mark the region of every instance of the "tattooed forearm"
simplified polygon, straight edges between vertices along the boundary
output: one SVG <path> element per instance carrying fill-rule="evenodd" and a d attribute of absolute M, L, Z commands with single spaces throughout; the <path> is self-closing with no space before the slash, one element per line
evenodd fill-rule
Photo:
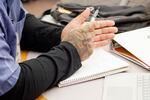
<path fill-rule="evenodd" d="M 77 50 L 82 61 L 86 59 L 91 55 L 93 51 L 92 42 L 92 37 L 95 36 L 91 33 L 93 32 L 86 31 L 82 29 L 84 28 L 80 29 L 82 28 L 78 29 L 75 29 L 70 32 L 67 36 L 62 39 L 62 41 L 67 41 L 73 44 Z"/>

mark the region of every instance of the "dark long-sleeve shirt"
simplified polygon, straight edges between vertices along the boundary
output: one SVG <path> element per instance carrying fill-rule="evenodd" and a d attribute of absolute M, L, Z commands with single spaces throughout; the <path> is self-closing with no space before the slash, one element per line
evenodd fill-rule
<path fill-rule="evenodd" d="M 27 14 L 24 27 L 21 41 L 21 45 L 22 49 L 32 50 L 36 51 L 45 52 L 35 59 L 32 59 L 28 61 L 23 62 L 19 64 L 22 68 L 27 74 L 28 76 L 33 78 L 31 81 L 32 84 L 34 80 L 35 82 L 39 84 L 33 84 L 38 88 L 39 92 L 37 92 L 37 96 L 38 95 L 42 92 L 40 91 L 44 91 L 47 89 L 57 85 L 58 82 L 70 76 L 71 75 L 81 67 L 81 61 L 79 56 L 77 52 L 75 47 L 71 44 L 67 42 L 59 42 L 61 41 L 60 36 L 61 36 L 61 32 L 63 28 L 58 26 L 46 24 L 41 22 L 41 21 L 33 16 L 34 15 Z"/>

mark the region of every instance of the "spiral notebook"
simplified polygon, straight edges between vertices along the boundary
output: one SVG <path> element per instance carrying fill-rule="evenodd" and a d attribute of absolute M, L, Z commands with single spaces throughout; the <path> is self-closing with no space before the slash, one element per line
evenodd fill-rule
<path fill-rule="evenodd" d="M 91 56 L 86 60 L 82 62 L 82 67 L 75 73 L 70 77 L 62 81 L 57 85 L 60 87 L 62 87 L 71 85 L 84 82 L 96 79 L 101 78 L 105 76 L 121 72 L 126 71 L 127 71 L 128 67 L 128 63 L 121 59 L 116 56 L 115 56 L 109 52 L 102 50 L 104 49 L 99 48 L 97 49 L 95 49 L 95 50 Z"/>

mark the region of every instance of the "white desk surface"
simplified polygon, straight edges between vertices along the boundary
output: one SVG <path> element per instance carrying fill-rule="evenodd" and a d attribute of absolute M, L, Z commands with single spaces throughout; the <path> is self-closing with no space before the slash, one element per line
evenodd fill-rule
<path fill-rule="evenodd" d="M 47 100 L 102 100 L 103 86 L 103 82 L 104 78 L 99 79 L 95 80 L 94 80 L 78 84 L 66 87 L 60 88 L 56 87 L 42 94 Z M 131 62 L 126 60 L 130 65 L 129 66 L 129 70 L 126 72 L 124 73 L 148 73 L 149 71 Z M 106 47 L 105 48 L 106 50 Z"/>

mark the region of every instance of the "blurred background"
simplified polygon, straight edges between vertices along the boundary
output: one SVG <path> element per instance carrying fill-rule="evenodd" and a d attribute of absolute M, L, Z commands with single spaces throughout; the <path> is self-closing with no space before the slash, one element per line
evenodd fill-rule
<path fill-rule="evenodd" d="M 23 2 L 24 6 L 27 10 L 29 13 L 33 14 L 37 17 L 40 17 L 45 10 L 46 12 L 46 10 L 51 8 L 56 5 L 56 3 L 60 2 L 67 3 L 77 3 L 85 5 L 108 5 L 115 6 L 120 5 L 125 6 L 123 5 L 128 6 L 143 5 L 149 5 L 149 0 L 20 0 Z"/>
<path fill-rule="evenodd" d="M 60 1 L 58 0 L 22 0 L 24 6 L 27 11 L 32 14 L 36 16 L 37 17 L 41 16 L 44 11 L 51 8 L 58 2 Z"/>

